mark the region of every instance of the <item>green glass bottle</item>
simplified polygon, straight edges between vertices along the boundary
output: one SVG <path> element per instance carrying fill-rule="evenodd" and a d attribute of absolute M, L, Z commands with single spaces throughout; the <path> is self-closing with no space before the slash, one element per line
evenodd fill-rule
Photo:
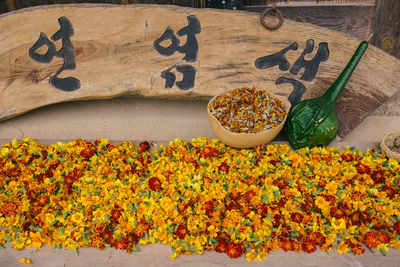
<path fill-rule="evenodd" d="M 336 104 L 341 93 L 368 46 L 368 42 L 364 41 L 360 43 L 360 44 L 354 54 L 345 68 L 337 79 L 327 91 L 321 97 L 304 100 L 293 107 L 289 114 L 287 121 L 287 132 L 290 144 L 295 149 L 303 147 L 310 147 L 318 145 L 327 145 L 336 137 L 339 127 L 339 122 L 336 108 Z"/>

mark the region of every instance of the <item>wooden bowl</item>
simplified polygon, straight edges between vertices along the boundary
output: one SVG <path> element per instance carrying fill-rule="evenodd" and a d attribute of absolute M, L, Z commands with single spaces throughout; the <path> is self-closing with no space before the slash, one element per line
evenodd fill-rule
<path fill-rule="evenodd" d="M 380 145 L 381 148 L 385 153 L 388 158 L 394 158 L 398 160 L 400 160 L 400 131 L 392 131 L 387 133 L 386 133 L 382 139 Z M 394 146 L 397 145 L 397 147 Z"/>
<path fill-rule="evenodd" d="M 275 127 L 271 129 L 264 130 L 256 133 L 238 133 L 232 132 L 223 127 L 216 117 L 212 114 L 210 110 L 210 106 L 215 100 L 219 96 L 231 91 L 229 90 L 212 98 L 209 102 L 207 106 L 208 119 L 211 127 L 216 136 L 224 143 L 230 146 L 237 148 L 249 148 L 264 144 L 269 142 L 276 137 L 283 127 L 287 118 L 287 114 L 285 117 L 281 123 Z M 279 99 L 284 105 L 287 113 L 288 113 L 291 106 L 290 102 L 284 97 L 279 96 L 268 92 L 269 96 Z M 261 91 L 258 88 L 257 91 Z"/>

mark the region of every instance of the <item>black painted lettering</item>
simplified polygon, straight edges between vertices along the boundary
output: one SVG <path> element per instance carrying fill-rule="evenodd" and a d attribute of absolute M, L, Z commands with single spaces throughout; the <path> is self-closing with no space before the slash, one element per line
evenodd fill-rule
<path fill-rule="evenodd" d="M 320 63 L 328 60 L 329 54 L 328 44 L 325 42 L 320 43 L 318 50 L 314 58 L 309 61 L 304 59 L 305 55 L 312 53 L 314 49 L 314 40 L 310 39 L 306 41 L 306 47 L 303 52 L 301 56 L 295 62 L 290 70 L 290 73 L 296 76 L 303 67 L 304 71 L 300 79 L 308 82 L 312 81 L 315 77 L 318 71 Z"/>

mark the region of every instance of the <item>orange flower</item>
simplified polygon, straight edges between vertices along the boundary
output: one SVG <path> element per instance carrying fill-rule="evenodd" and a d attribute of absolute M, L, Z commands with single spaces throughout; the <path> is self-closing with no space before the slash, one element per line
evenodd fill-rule
<path fill-rule="evenodd" d="M 304 252 L 311 253 L 316 251 L 316 244 L 315 240 L 307 239 L 302 243 L 302 249 Z"/>
<path fill-rule="evenodd" d="M 147 223 L 142 219 L 137 225 L 137 226 L 134 230 L 136 235 L 139 237 L 144 237 L 146 232 L 150 229 L 150 225 Z"/>
<path fill-rule="evenodd" d="M 224 253 L 226 252 L 226 248 L 228 243 L 225 241 L 220 240 L 217 245 L 215 249 L 215 251 L 220 253 Z"/>
<path fill-rule="evenodd" d="M 91 246 L 95 248 L 102 249 L 103 249 L 105 244 L 104 245 L 104 241 L 103 239 L 100 235 L 96 234 L 94 234 L 91 238 Z"/>
<path fill-rule="evenodd" d="M 243 251 L 243 247 L 242 244 L 238 244 L 231 242 L 229 243 L 228 243 L 226 247 L 226 251 L 227 255 L 231 258 L 238 258 L 242 255 Z"/>
<path fill-rule="evenodd" d="M 8 201 L 3 204 L 2 204 L 0 208 L 1 212 L 2 213 L 7 216 L 15 215 L 17 207 L 15 203 L 13 202 Z"/>
<path fill-rule="evenodd" d="M 217 157 L 220 155 L 219 149 L 218 151 L 217 149 L 210 147 L 205 147 L 200 153 L 204 158 Z"/>
<path fill-rule="evenodd" d="M 32 245 L 36 248 L 40 248 L 42 245 L 44 241 L 45 240 L 41 237 L 41 233 L 39 232 L 29 232 L 29 235 L 32 242 Z"/>
<path fill-rule="evenodd" d="M 375 232 L 369 232 L 365 234 L 365 244 L 370 248 L 375 248 L 381 243 L 377 236 Z"/>

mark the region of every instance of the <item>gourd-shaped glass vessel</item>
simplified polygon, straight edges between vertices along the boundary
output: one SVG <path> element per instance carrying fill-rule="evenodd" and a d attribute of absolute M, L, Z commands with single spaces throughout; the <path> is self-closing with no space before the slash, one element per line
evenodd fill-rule
<path fill-rule="evenodd" d="M 336 137 L 339 127 L 339 122 L 336 108 L 336 104 L 341 93 L 344 88 L 362 56 L 368 47 L 368 42 L 362 41 L 345 68 L 337 79 L 327 91 L 321 97 L 304 100 L 297 104 L 290 112 L 287 121 L 287 132 L 290 144 L 295 149 L 303 147 L 310 147 L 318 145 L 327 145 Z"/>

